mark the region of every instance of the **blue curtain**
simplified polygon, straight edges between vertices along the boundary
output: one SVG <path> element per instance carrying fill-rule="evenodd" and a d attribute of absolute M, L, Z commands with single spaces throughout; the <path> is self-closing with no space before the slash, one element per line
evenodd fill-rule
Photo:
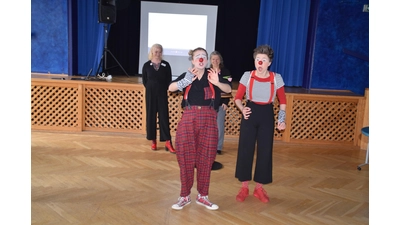
<path fill-rule="evenodd" d="M 98 23 L 98 0 L 86 0 L 84 1 L 78 1 L 78 5 L 77 34 L 77 43 L 78 59 L 77 61 L 78 65 L 77 69 L 79 75 L 87 75 L 90 69 L 93 69 L 91 74 L 95 74 L 100 62 L 103 53 L 104 45 L 104 27 L 102 23 Z M 108 26 L 108 31 L 111 26 Z M 102 71 L 102 68 L 99 69 Z"/>
<path fill-rule="evenodd" d="M 310 9 L 310 0 L 261 0 L 258 30 L 257 45 L 266 44 L 270 45 L 274 51 L 274 58 L 270 68 L 270 70 L 281 74 L 284 80 L 286 86 L 302 86 L 303 80 L 306 50 L 308 26 Z"/>

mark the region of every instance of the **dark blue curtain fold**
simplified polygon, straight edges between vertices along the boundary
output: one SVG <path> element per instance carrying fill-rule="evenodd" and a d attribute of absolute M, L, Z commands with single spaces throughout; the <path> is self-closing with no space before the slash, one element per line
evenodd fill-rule
<path fill-rule="evenodd" d="M 310 0 L 299 1 L 297 0 L 261 0 L 257 41 L 257 45 L 266 44 L 270 45 L 274 51 L 274 60 L 269 69 L 282 75 L 286 86 L 302 86 L 303 81 L 306 50 L 308 26 L 310 9 Z"/>
<path fill-rule="evenodd" d="M 80 75 L 86 75 L 90 69 L 93 69 L 91 74 L 95 74 L 100 62 L 103 53 L 104 45 L 104 28 L 102 23 L 98 23 L 98 0 L 86 0 L 84 1 L 78 1 L 78 5 L 77 9 L 78 13 L 77 27 L 77 42 L 78 60 L 77 73 Z M 109 30 L 109 25 L 107 29 Z"/>

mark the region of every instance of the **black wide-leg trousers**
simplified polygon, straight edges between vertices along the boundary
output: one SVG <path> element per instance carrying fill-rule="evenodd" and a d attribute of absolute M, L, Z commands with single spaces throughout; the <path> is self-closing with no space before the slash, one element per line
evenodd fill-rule
<path fill-rule="evenodd" d="M 246 106 L 251 108 L 251 113 L 248 119 L 246 120 L 242 117 L 240 128 L 239 142 L 237 159 L 235 176 L 240 182 L 252 180 L 252 172 L 255 149 L 256 149 L 256 160 L 254 174 L 254 181 L 263 184 L 267 184 L 272 182 L 272 154 L 275 124 L 274 117 L 273 104 L 261 105 L 248 101 Z"/>

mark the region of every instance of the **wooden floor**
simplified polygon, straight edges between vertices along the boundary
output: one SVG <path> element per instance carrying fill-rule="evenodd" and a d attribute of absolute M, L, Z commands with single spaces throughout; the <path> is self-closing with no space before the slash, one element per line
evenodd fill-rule
<path fill-rule="evenodd" d="M 177 200 L 180 190 L 179 169 L 175 155 L 165 151 L 160 143 L 158 152 L 150 150 L 150 144 L 143 135 L 131 134 L 85 132 L 71 133 L 31 131 L 31 224 L 152 224 L 216 224 L 220 225 L 229 224 L 303 224 L 369 224 L 369 166 L 364 166 L 360 172 L 356 166 L 364 161 L 366 151 L 355 147 L 348 147 L 317 145 L 297 145 L 278 142 L 274 143 L 274 182 L 265 186 L 271 200 L 266 205 L 251 195 L 242 203 L 236 202 L 235 197 L 241 185 L 234 176 L 237 148 L 237 139 L 225 139 L 223 154 L 216 157 L 225 166 L 220 170 L 212 171 L 209 198 L 220 207 L 216 212 L 208 210 L 194 201 L 180 211 L 171 210 L 171 205 Z M 197 193 L 195 183 L 191 195 L 193 200 Z M 254 187 L 253 182 L 249 184 L 251 194 Z"/>

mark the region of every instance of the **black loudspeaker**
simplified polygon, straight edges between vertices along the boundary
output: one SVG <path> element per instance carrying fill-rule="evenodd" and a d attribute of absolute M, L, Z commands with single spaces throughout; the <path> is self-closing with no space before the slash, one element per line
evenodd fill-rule
<path fill-rule="evenodd" d="M 116 5 L 116 0 L 99 0 L 98 3 L 99 9 L 98 7 L 99 22 L 102 23 L 115 23 L 116 21 L 116 12 L 117 14 Z"/>

